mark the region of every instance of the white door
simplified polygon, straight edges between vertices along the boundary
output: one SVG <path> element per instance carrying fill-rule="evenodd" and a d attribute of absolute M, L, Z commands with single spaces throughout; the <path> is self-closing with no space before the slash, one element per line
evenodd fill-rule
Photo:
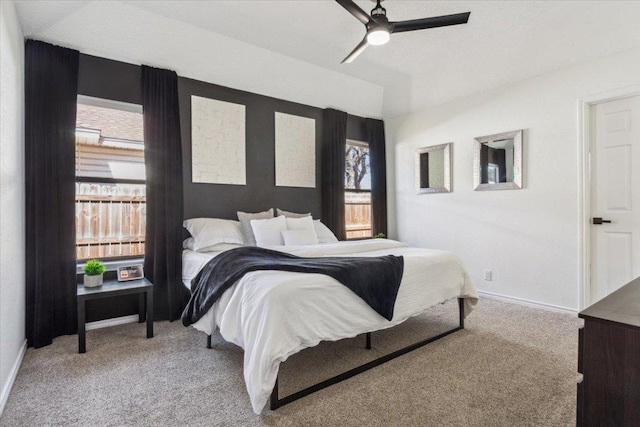
<path fill-rule="evenodd" d="M 591 145 L 590 149 L 591 163 L 591 291 L 591 304 L 606 296 L 640 275 L 640 95 L 591 105 Z"/>

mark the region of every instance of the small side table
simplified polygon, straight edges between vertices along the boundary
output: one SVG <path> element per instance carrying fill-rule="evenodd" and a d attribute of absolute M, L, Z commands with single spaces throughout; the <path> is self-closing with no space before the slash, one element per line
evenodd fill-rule
<path fill-rule="evenodd" d="M 131 294 L 139 294 L 139 323 L 144 323 L 146 314 L 147 332 L 147 338 L 153 338 L 153 284 L 145 278 L 144 279 L 121 282 L 114 280 L 104 281 L 103 286 L 92 288 L 85 288 L 81 283 L 77 287 L 78 336 L 79 353 L 86 353 L 85 302 L 88 300 L 93 300 Z M 145 308 L 145 293 L 146 295 L 146 311 Z"/>

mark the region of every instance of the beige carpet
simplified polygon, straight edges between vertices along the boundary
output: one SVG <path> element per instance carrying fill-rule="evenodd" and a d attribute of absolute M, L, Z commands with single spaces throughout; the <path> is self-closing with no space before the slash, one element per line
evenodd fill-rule
<path fill-rule="evenodd" d="M 87 354 L 77 354 L 77 336 L 59 337 L 50 347 L 28 350 L 0 422 L 1 426 L 126 426 L 133 425 L 156 426 L 212 425 L 231 426 L 277 425 L 290 426 L 564 426 L 575 425 L 575 405 L 578 317 L 530 308 L 483 298 L 466 322 L 466 329 L 367 372 L 273 411 L 265 410 L 261 416 L 253 415 L 242 377 L 242 350 L 214 336 L 215 350 L 205 349 L 205 335 L 178 323 L 158 322 L 155 326 L 156 337 L 146 340 L 144 325 L 130 324 L 87 332 Z M 452 302 L 437 307 L 390 330 L 374 333 L 372 352 L 364 351 L 364 337 L 323 344 L 295 355 L 281 366 L 281 395 L 340 372 L 451 326 L 456 321 L 457 305 Z"/>

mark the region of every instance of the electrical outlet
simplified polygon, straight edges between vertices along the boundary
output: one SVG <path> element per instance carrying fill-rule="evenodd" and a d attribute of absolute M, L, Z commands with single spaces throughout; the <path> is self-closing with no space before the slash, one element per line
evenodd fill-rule
<path fill-rule="evenodd" d="M 490 270 L 484 270 L 484 280 L 487 281 L 492 281 L 492 271 Z"/>

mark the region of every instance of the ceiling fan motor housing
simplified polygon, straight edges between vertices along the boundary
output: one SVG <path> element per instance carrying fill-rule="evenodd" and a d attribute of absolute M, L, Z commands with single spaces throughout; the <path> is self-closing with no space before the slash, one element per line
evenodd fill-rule
<path fill-rule="evenodd" d="M 379 16 L 387 16 L 387 9 L 386 9 L 380 5 L 380 2 L 378 2 L 375 7 L 371 10 L 371 18 L 375 18 Z"/>

